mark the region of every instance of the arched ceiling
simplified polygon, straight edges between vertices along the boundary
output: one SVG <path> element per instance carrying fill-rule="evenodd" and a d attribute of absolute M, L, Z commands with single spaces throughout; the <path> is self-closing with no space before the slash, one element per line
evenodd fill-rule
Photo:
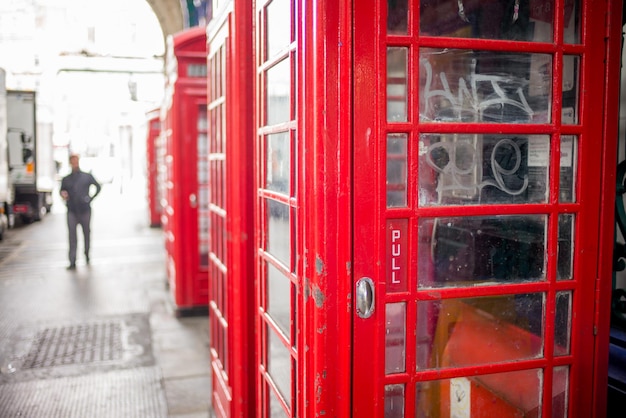
<path fill-rule="evenodd" d="M 154 12 L 159 22 L 163 32 L 164 39 L 166 39 L 168 35 L 181 31 L 185 28 L 183 13 L 180 0 L 146 0 Z"/>

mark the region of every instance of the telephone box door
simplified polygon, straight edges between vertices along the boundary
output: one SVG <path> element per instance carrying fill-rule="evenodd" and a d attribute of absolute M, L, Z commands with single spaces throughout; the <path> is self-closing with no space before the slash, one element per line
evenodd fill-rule
<path fill-rule="evenodd" d="M 602 376 L 606 345 L 598 332 L 608 327 L 608 317 L 595 308 L 609 305 L 608 293 L 600 291 L 609 276 L 612 244 L 612 198 L 603 182 L 614 169 L 614 130 L 618 113 L 610 95 L 617 89 L 615 39 L 619 39 L 620 21 L 607 20 L 614 2 L 591 3 L 583 0 L 522 1 L 437 0 L 433 1 L 379 0 L 366 7 L 354 1 L 354 281 L 354 327 L 353 416 L 418 417 L 601 417 L 606 383 Z"/>

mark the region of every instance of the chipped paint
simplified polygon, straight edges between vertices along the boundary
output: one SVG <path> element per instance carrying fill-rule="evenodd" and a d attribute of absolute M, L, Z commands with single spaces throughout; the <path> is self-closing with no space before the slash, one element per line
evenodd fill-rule
<path fill-rule="evenodd" d="M 320 275 L 324 274 L 324 264 L 320 256 L 318 254 L 316 257 L 316 272 L 319 276 Z"/>
<path fill-rule="evenodd" d="M 315 284 L 313 287 L 312 291 L 315 302 L 316 307 L 320 309 L 324 307 L 324 305 L 326 298 L 324 294 L 320 288 Z"/>

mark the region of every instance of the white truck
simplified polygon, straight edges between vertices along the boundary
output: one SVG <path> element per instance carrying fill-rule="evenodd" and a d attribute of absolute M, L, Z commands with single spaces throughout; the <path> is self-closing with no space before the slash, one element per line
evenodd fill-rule
<path fill-rule="evenodd" d="M 11 222 L 11 213 L 26 223 L 39 220 L 50 210 L 52 203 L 52 194 L 54 190 L 56 177 L 56 168 L 53 156 L 52 131 L 52 123 L 39 123 L 37 117 L 36 91 L 7 90 L 7 136 L 9 181 L 13 194 L 13 204 L 9 211 L 9 222 Z"/>
<path fill-rule="evenodd" d="M 0 68 L 0 240 L 4 237 L 5 232 L 9 226 L 9 220 L 8 213 L 12 210 L 13 198 L 12 188 L 9 182 L 9 177 L 7 145 L 7 106 L 6 79 L 6 74 L 4 70 Z"/>

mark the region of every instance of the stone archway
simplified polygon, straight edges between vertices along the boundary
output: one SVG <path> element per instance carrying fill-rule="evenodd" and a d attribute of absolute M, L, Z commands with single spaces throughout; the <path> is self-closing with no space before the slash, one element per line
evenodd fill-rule
<path fill-rule="evenodd" d="M 180 0 L 145 0 L 150 6 L 154 12 L 158 20 L 162 30 L 164 39 L 168 37 L 167 36 L 183 30 L 185 26 L 181 2 Z"/>

